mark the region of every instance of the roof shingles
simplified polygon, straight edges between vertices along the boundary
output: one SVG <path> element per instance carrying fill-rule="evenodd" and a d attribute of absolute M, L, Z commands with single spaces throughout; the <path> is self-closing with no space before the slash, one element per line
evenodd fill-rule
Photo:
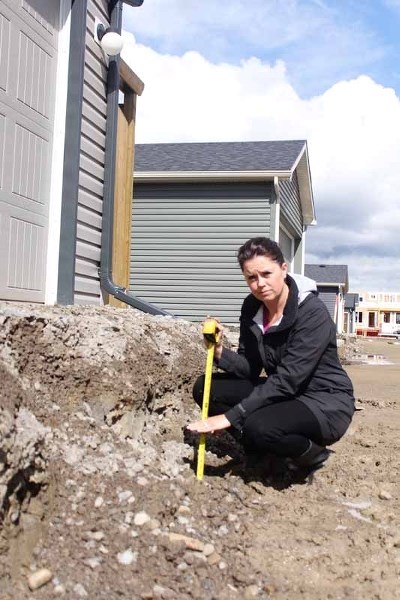
<path fill-rule="evenodd" d="M 286 141 L 234 142 L 188 143 L 135 144 L 135 172 L 159 172 L 170 171 L 174 172 L 225 171 L 241 172 L 246 171 L 290 171 L 293 167 L 301 154 L 306 142 L 302 140 Z"/>

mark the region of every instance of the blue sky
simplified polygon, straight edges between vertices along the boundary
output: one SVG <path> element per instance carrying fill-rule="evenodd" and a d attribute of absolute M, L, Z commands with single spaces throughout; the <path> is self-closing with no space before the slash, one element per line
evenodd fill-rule
<path fill-rule="evenodd" d="M 125 11 L 125 28 L 134 33 L 137 41 L 150 46 L 159 52 L 182 55 L 189 50 L 195 50 L 213 62 L 239 63 L 243 59 L 255 56 L 271 63 L 281 59 L 286 63 L 289 80 L 300 94 L 305 97 L 319 93 L 340 79 L 350 79 L 361 73 L 369 75 L 376 81 L 400 91 L 400 46 L 399 42 L 400 22 L 400 0 L 338 0 L 334 1 L 310 0 L 297 1 L 289 0 L 169 0 L 145 0 L 140 9 Z"/>
<path fill-rule="evenodd" d="M 308 139 L 318 225 L 307 232 L 306 262 L 348 264 L 351 289 L 400 291 L 400 264 L 400 199 L 398 195 L 400 184 L 400 0 L 343 1 L 301 0 L 145 0 L 141 8 L 124 7 L 124 26 L 126 42 L 122 55 L 145 84 L 145 90 L 138 102 L 137 142 L 264 140 L 279 139 Z"/>

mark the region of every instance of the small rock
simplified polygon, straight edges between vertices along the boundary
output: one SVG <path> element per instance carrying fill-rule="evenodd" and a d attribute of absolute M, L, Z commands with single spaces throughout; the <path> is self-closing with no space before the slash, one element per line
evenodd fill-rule
<path fill-rule="evenodd" d="M 227 563 L 224 561 L 220 561 L 218 565 L 219 569 L 222 570 L 226 569 L 227 567 Z"/>
<path fill-rule="evenodd" d="M 76 594 L 80 597 L 83 598 L 88 597 L 88 594 L 85 588 L 80 584 L 76 584 L 73 589 Z"/>
<path fill-rule="evenodd" d="M 384 500 L 388 500 L 392 499 L 392 495 L 390 493 L 385 490 L 381 490 L 379 493 L 379 498 Z"/>
<path fill-rule="evenodd" d="M 178 507 L 177 512 L 179 514 L 189 514 L 191 513 L 191 509 L 187 506 L 186 505 L 182 505 Z"/>
<path fill-rule="evenodd" d="M 207 559 L 208 564 L 212 565 L 211 566 L 216 564 L 220 562 L 221 558 L 221 557 L 218 553 L 214 552 L 208 556 Z"/>
<path fill-rule="evenodd" d="M 142 526 L 146 523 L 151 520 L 151 518 L 146 512 L 142 511 L 138 513 L 137 513 L 134 518 L 134 524 L 137 526 Z"/>
<path fill-rule="evenodd" d="M 66 590 L 64 586 L 61 584 L 57 584 L 53 589 L 53 595 L 57 596 L 61 596 L 65 594 Z"/>
<path fill-rule="evenodd" d="M 90 531 L 86 533 L 86 537 L 89 539 L 97 541 L 101 541 L 104 537 L 105 536 L 104 532 L 100 531 Z"/>
<path fill-rule="evenodd" d="M 119 563 L 125 565 L 129 565 L 137 561 L 138 552 L 133 552 L 130 548 L 122 552 L 117 554 L 117 559 Z"/>
<path fill-rule="evenodd" d="M 256 598 L 260 591 L 257 585 L 254 584 L 247 587 L 246 588 L 244 592 L 244 600 L 251 600 L 254 598 Z"/>
<path fill-rule="evenodd" d="M 52 572 L 48 569 L 42 568 L 29 575 L 28 580 L 28 585 L 31 590 L 35 590 L 41 587 L 51 581 L 52 577 Z"/>
<path fill-rule="evenodd" d="M 98 496 L 95 500 L 94 506 L 96 507 L 94 508 L 99 508 L 103 505 L 104 501 L 104 499 L 100 496 Z"/>
<path fill-rule="evenodd" d="M 119 493 L 118 494 L 118 498 L 120 503 L 124 502 L 132 497 L 132 493 L 130 490 L 126 490 Z"/>
<path fill-rule="evenodd" d="M 138 477 L 137 480 L 138 485 L 142 486 L 142 487 L 146 486 L 149 482 L 148 481 L 145 477 Z"/>
<path fill-rule="evenodd" d="M 206 543 L 204 546 L 203 550 L 203 554 L 207 557 L 211 555 L 215 552 L 215 548 L 213 544 L 209 543 Z"/>
<path fill-rule="evenodd" d="M 84 564 L 88 566 L 92 569 L 94 569 L 101 565 L 102 560 L 101 559 L 97 557 L 92 557 L 94 558 L 90 558 L 83 560 Z"/>
<path fill-rule="evenodd" d="M 172 532 L 168 534 L 168 537 L 171 542 L 177 542 L 177 543 L 181 542 L 188 548 L 195 551 L 202 552 L 204 551 L 205 544 L 200 540 L 181 534 Z"/>

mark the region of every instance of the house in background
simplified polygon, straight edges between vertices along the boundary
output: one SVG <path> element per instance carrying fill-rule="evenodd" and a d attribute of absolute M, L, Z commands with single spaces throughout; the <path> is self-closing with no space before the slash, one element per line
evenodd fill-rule
<path fill-rule="evenodd" d="M 390 336 L 400 332 L 400 292 L 377 292 L 359 291 L 359 302 L 357 310 L 357 314 L 356 331 L 358 335 L 371 336 L 386 335 Z"/>
<path fill-rule="evenodd" d="M 113 282 L 111 271 L 114 210 L 128 244 L 117 248 L 116 264 L 123 262 L 128 268 L 134 122 L 136 96 L 142 92 L 143 84 L 131 69 L 116 56 L 108 58 L 96 38 L 98 22 L 120 32 L 123 0 L 2 0 L 0 8 L 0 299 L 55 304 L 102 304 L 109 293 L 134 304 L 124 291 L 128 281 L 128 271 L 119 275 L 124 281 Z M 144 0 L 124 0 L 125 4 L 140 6 Z M 123 108 L 118 108 L 119 89 L 124 97 Z M 116 173 L 115 157 L 122 147 L 121 156 Z M 117 207 L 114 206 L 114 189 L 117 185 Z"/>
<path fill-rule="evenodd" d="M 135 168 L 132 221 L 130 277 L 130 291 L 150 303 L 156 304 L 174 315 L 199 322 L 208 314 L 218 316 L 227 324 L 237 324 L 242 300 L 248 291 L 236 261 L 236 253 L 239 246 L 250 237 L 267 236 L 280 243 L 291 272 L 304 273 L 304 238 L 307 227 L 316 222 L 307 145 L 305 141 L 292 141 L 150 144 L 135 146 Z"/>
<path fill-rule="evenodd" d="M 344 325 L 343 329 L 344 333 L 349 334 L 356 334 L 357 313 L 357 309 L 359 302 L 359 295 L 356 293 L 345 293 L 344 310 Z"/>
<path fill-rule="evenodd" d="M 344 309 L 344 299 L 349 287 L 348 278 L 348 269 L 347 265 L 310 264 L 305 264 L 304 275 L 316 281 L 318 291 L 320 297 L 324 302 L 335 324 L 338 333 L 343 333 L 345 328 Z"/>

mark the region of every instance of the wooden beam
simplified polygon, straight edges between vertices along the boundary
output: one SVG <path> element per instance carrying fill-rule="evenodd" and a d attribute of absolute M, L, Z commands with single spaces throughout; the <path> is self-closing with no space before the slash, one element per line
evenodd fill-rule
<path fill-rule="evenodd" d="M 140 79 L 130 68 L 125 61 L 121 59 L 120 62 L 120 75 L 121 89 L 125 92 L 126 88 L 130 89 L 140 96 L 142 94 L 144 87 L 144 83 Z"/>
<path fill-rule="evenodd" d="M 136 94 L 131 89 L 126 89 L 124 95 L 124 104 L 119 107 L 117 141 L 115 194 L 114 209 L 113 248 L 112 273 L 113 282 L 125 288 L 129 288 L 130 249 L 131 227 L 132 195 L 133 168 L 134 158 L 134 138 L 136 103 Z M 126 304 L 110 296 L 109 301 L 111 305 L 122 308 L 128 308 Z"/>

